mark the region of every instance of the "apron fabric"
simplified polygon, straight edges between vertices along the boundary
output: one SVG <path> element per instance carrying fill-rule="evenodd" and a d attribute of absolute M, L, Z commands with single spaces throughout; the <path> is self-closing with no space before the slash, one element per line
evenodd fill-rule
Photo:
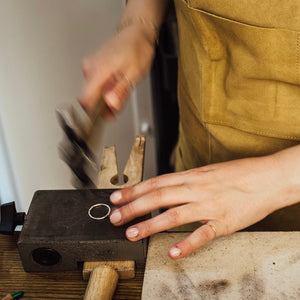
<path fill-rule="evenodd" d="M 178 96 L 180 115 L 179 138 L 176 150 L 176 172 L 213 163 L 248 157 L 267 155 L 298 144 L 300 140 L 300 0 L 211 0 L 175 0 L 180 44 L 178 63 Z"/>

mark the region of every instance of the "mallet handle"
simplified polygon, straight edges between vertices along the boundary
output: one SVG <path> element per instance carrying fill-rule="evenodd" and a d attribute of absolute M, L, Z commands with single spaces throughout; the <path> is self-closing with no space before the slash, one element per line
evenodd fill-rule
<path fill-rule="evenodd" d="M 117 271 L 113 268 L 109 266 L 104 265 L 96 268 L 92 271 L 88 284 L 84 298 L 84 300 L 111 300 L 116 288 L 119 276 Z"/>

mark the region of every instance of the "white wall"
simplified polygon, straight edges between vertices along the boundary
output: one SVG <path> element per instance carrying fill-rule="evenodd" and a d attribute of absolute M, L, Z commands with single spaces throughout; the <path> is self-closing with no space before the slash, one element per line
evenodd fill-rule
<path fill-rule="evenodd" d="M 80 92 L 83 81 L 80 65 L 83 57 L 93 52 L 111 36 L 114 32 L 123 9 L 123 1 L 99 0 L 22 0 L 0 0 L 0 118 L 2 122 L 4 138 L 0 136 L 3 149 L 7 150 L 6 159 L 1 151 L 2 158 L 8 163 L 6 167 L 1 164 L 2 169 L 12 170 L 11 175 L 7 171 L 5 179 L 0 178 L 0 191 L 4 189 L 3 182 L 9 182 L 13 188 L 18 210 L 27 210 L 34 191 L 40 189 L 60 189 L 71 188 L 69 168 L 59 159 L 57 148 L 62 136 L 62 132 L 55 117 L 55 108 L 72 103 Z M 128 157 L 135 136 L 139 131 L 140 124 L 135 122 L 146 121 L 152 123 L 150 100 L 150 84 L 148 79 L 140 85 L 135 95 L 142 99 L 138 107 L 129 103 L 117 122 L 106 127 L 102 145 L 116 145 L 119 158 L 123 167 Z M 154 139 L 150 135 L 147 139 L 146 178 L 155 175 L 154 150 Z M 9 198 L 1 196 L 4 201 Z M 2 171 L 0 176 L 4 176 Z"/>
<path fill-rule="evenodd" d="M 15 182 L 12 171 L 9 157 L 9 153 L 8 153 L 5 141 L 5 137 L 4 133 L 2 129 L 2 125 L 1 116 L 0 117 L 0 204 L 5 201 L 6 202 L 10 202 L 18 200 L 19 198 L 17 194 L 17 190 L 15 186 L 14 187 Z"/>

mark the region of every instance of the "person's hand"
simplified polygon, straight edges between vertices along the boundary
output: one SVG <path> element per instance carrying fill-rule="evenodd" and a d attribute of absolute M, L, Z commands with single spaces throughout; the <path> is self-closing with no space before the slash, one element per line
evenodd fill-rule
<path fill-rule="evenodd" d="M 154 54 L 154 44 L 144 31 L 144 26 L 139 26 L 139 24 L 133 24 L 123 29 L 101 48 L 100 51 L 90 58 L 84 59 L 82 68 L 86 81 L 81 95 L 78 100 L 87 111 L 93 111 L 101 97 L 103 97 L 109 109 L 113 112 L 118 112 L 123 108 L 125 101 L 129 94 L 134 84 L 135 84 L 146 75 L 150 68 Z"/>
<path fill-rule="evenodd" d="M 111 196 L 111 202 L 115 205 L 120 207 L 113 211 L 110 217 L 111 222 L 116 226 L 124 224 L 135 218 L 149 213 L 159 208 L 169 208 L 159 215 L 137 224 L 127 229 L 126 235 L 129 240 L 136 241 L 151 235 L 180 225 L 198 221 L 203 224 L 185 239 L 179 242 L 170 249 L 168 254 L 172 258 L 181 258 L 217 237 L 227 235 L 256 223 L 275 210 L 280 208 L 276 199 L 285 199 L 287 193 L 286 184 L 282 168 L 279 168 L 274 155 L 258 158 L 250 158 L 210 165 L 182 172 L 164 175 L 142 182 L 134 186 L 114 192 Z"/>

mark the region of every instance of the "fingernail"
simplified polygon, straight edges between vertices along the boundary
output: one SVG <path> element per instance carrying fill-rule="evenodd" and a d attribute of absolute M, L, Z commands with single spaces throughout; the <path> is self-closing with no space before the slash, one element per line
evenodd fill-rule
<path fill-rule="evenodd" d="M 138 229 L 136 228 L 131 228 L 127 230 L 126 233 L 127 237 L 132 238 L 137 237 L 139 233 Z"/>
<path fill-rule="evenodd" d="M 120 191 L 115 191 L 117 192 L 113 192 L 110 196 L 110 198 L 111 202 L 112 202 L 114 203 L 119 201 L 120 199 L 121 201 L 122 196 Z"/>
<path fill-rule="evenodd" d="M 120 222 L 121 220 L 121 215 L 119 211 L 117 210 L 116 210 L 110 215 L 110 219 L 111 223 L 116 224 Z"/>
<path fill-rule="evenodd" d="M 179 248 L 175 247 L 173 248 L 171 248 L 170 251 L 171 252 L 169 252 L 172 257 L 176 257 L 180 256 L 182 252 L 181 251 Z"/>
<path fill-rule="evenodd" d="M 115 93 L 113 92 L 108 92 L 105 96 L 106 101 L 108 105 L 115 109 L 117 109 L 119 106 L 119 99 Z"/>

